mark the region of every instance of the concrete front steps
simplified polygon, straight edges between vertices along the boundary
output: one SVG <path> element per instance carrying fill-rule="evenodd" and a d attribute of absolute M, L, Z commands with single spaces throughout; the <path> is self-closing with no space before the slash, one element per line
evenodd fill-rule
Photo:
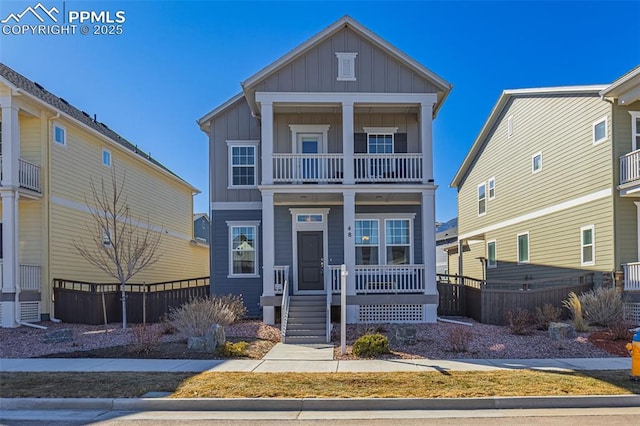
<path fill-rule="evenodd" d="M 289 315 L 285 332 L 285 343 L 290 344 L 319 344 L 326 343 L 326 295 L 319 295 L 307 296 L 297 295 L 290 297 Z"/>

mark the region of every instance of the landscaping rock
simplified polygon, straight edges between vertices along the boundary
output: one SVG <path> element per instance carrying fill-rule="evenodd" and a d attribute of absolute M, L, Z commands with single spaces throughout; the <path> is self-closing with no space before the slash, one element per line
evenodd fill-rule
<path fill-rule="evenodd" d="M 575 338 L 576 334 L 575 330 L 572 325 L 565 323 L 557 323 L 553 322 L 549 324 L 548 333 L 549 337 L 554 340 L 558 340 Z"/>
<path fill-rule="evenodd" d="M 391 338 L 393 344 L 408 345 L 414 345 L 416 342 L 416 337 L 417 331 L 416 327 L 410 326 L 399 326 L 394 329 L 392 335 L 392 340 Z"/>
<path fill-rule="evenodd" d="M 42 342 L 50 344 L 55 343 L 72 342 L 74 338 L 73 337 L 73 330 L 69 328 L 65 328 L 46 333 L 42 338 Z"/>
<path fill-rule="evenodd" d="M 226 340 L 223 327 L 216 324 L 213 324 L 205 336 L 191 337 L 188 338 L 187 343 L 188 348 L 196 351 L 215 352 L 218 346 L 224 344 Z"/>

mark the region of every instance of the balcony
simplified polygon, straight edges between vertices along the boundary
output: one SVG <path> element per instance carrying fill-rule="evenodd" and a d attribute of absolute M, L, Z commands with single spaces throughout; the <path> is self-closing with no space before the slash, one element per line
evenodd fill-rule
<path fill-rule="evenodd" d="M 319 154 L 273 153 L 273 182 L 279 184 L 322 183 L 342 183 L 345 176 L 344 157 L 341 153 Z M 421 183 L 423 179 L 423 158 L 421 153 L 404 153 L 400 154 L 354 154 L 354 182 L 359 183 Z"/>
<path fill-rule="evenodd" d="M 40 166 L 37 165 L 22 159 L 18 159 L 18 178 L 20 187 L 36 192 L 41 193 L 40 176 Z M 2 179 L 2 157 L 0 154 L 0 179 Z"/>

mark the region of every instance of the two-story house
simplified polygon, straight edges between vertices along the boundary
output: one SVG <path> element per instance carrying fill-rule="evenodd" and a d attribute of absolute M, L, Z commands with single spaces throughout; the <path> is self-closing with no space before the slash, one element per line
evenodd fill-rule
<path fill-rule="evenodd" d="M 211 261 L 211 292 L 242 294 L 251 315 L 261 315 L 266 323 L 273 324 L 278 310 L 288 341 L 326 341 L 330 307 L 339 305 L 341 284 L 340 265 L 346 264 L 347 322 L 435 322 L 438 302 L 435 279 L 435 238 L 432 121 L 452 87 L 447 82 L 352 19 L 345 16 L 243 82 L 242 92 L 199 119 L 199 126 L 209 136 L 212 240 Z"/>
<path fill-rule="evenodd" d="M 73 241 L 92 240 L 87 225 L 93 222 L 87 202 L 92 200 L 91 180 L 99 188 L 102 179 L 108 185 L 111 181 L 111 171 L 115 168 L 119 182 L 126 176 L 124 191 L 132 218 L 140 227 L 162 233 L 159 263 L 135 276 L 133 282 L 148 283 L 208 276 L 208 248 L 193 241 L 193 195 L 199 191 L 92 116 L 5 65 L 0 63 L 1 150 L 0 267 L 1 272 L 0 315 L 2 327 L 14 327 L 21 323 L 37 322 L 54 316 L 52 283 L 55 278 L 100 283 L 113 283 L 114 279 L 88 263 L 73 247 Z"/>
<path fill-rule="evenodd" d="M 194 238 L 198 241 L 205 244 L 209 244 L 210 238 L 210 221 L 208 213 L 195 213 L 194 216 Z"/>
<path fill-rule="evenodd" d="M 596 282 L 613 277 L 612 273 L 626 269 L 625 290 L 640 290 L 640 242 L 639 233 L 640 155 L 637 150 L 640 141 L 640 66 L 610 85 L 539 88 L 504 91 L 450 185 L 458 189 L 459 235 L 456 263 L 459 274 L 486 280 L 514 280 L 543 279 L 585 271 L 595 272 Z"/>

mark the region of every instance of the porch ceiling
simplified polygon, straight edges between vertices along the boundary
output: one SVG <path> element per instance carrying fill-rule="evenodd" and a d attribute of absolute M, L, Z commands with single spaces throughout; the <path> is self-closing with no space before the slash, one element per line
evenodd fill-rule
<path fill-rule="evenodd" d="M 322 113 L 341 114 L 342 110 L 341 105 L 337 104 L 274 104 L 274 113 L 298 114 L 315 113 Z M 419 114 L 419 106 L 415 105 L 355 105 L 354 110 L 354 114 L 371 114 L 375 113 L 382 114 Z"/>

